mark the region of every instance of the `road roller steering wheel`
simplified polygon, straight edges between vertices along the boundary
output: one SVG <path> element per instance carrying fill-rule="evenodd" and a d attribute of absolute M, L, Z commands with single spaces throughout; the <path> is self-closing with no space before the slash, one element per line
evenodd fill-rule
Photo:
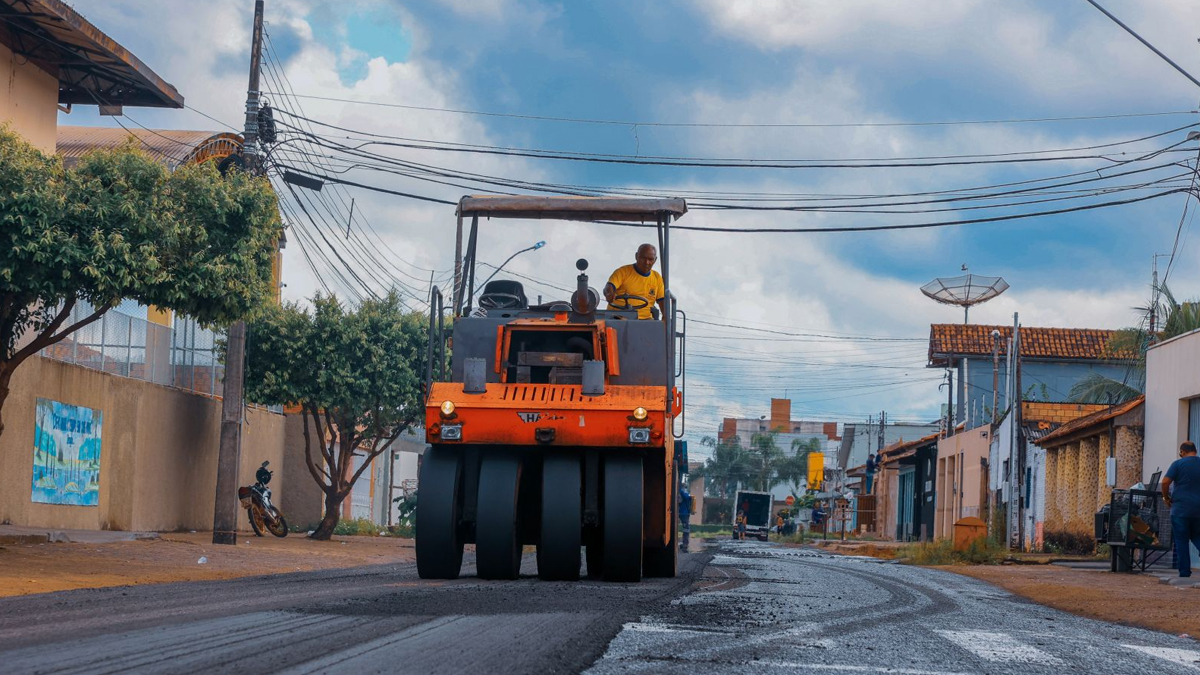
<path fill-rule="evenodd" d="M 501 292 L 490 292 L 480 295 L 478 302 L 480 307 L 486 309 L 517 309 L 522 307 L 524 300 L 519 296 L 514 294 Z"/>
<path fill-rule="evenodd" d="M 642 296 L 627 294 L 615 295 L 609 305 L 611 308 L 621 310 L 631 310 L 636 311 L 648 307 L 652 304 L 650 300 Z M 616 303 L 623 303 L 619 305 Z"/>

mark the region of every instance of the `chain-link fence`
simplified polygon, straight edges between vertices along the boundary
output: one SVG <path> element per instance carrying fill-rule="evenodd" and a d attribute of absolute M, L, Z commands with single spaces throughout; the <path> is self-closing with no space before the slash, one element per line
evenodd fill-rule
<path fill-rule="evenodd" d="M 170 327 L 132 316 L 114 309 L 107 312 L 96 321 L 78 330 L 61 341 L 42 350 L 43 356 L 114 374 L 189 390 L 208 395 L 220 395 L 225 371 L 217 350 L 219 334 L 187 318 L 176 318 Z M 87 303 L 79 302 L 64 325 L 70 325 L 87 317 L 95 310 Z"/>

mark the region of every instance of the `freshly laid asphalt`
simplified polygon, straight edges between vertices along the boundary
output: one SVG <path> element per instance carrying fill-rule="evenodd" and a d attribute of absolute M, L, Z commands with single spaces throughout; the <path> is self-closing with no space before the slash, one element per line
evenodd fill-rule
<path fill-rule="evenodd" d="M 941 571 L 761 543 L 722 542 L 705 552 L 684 555 L 682 576 L 633 584 L 542 582 L 531 575 L 513 583 L 474 579 L 469 555 L 462 579 L 443 582 L 419 581 L 412 565 L 392 565 L 243 579 L 72 591 L 0 600 L 0 673 L 585 673 L 597 675 L 620 673 L 901 673 L 909 675 L 1200 673 L 1200 644 L 1191 639 L 1079 618 L 1034 604 L 982 582 Z M 524 570 L 535 572 L 533 557 L 526 555 Z"/>

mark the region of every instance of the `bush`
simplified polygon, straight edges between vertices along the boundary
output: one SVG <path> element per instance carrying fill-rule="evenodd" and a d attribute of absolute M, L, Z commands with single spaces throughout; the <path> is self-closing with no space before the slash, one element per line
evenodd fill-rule
<path fill-rule="evenodd" d="M 340 520 L 334 530 L 334 534 L 346 536 L 375 536 L 388 533 L 387 529 L 377 525 L 368 519 L 364 518 L 356 519 L 344 519 Z"/>
<path fill-rule="evenodd" d="M 942 539 L 931 542 L 918 542 L 906 545 L 897 550 L 896 557 L 906 563 L 917 565 L 987 564 L 997 564 L 1009 554 L 1006 549 L 985 537 L 981 537 L 971 542 L 964 551 L 954 551 L 952 539 Z"/>
<path fill-rule="evenodd" d="M 1080 534 L 1064 531 L 1046 532 L 1044 539 L 1046 551 L 1067 555 L 1093 555 L 1096 551 L 1096 542 L 1093 536 L 1088 534 Z"/>
<path fill-rule="evenodd" d="M 951 539 L 943 539 L 931 542 L 916 542 L 902 546 L 897 552 L 897 558 L 909 564 L 920 565 L 948 565 L 957 562 Z"/>
<path fill-rule="evenodd" d="M 1007 549 L 986 537 L 980 537 L 971 542 L 964 551 L 954 553 L 964 563 L 973 564 L 997 564 L 1009 555 Z"/>

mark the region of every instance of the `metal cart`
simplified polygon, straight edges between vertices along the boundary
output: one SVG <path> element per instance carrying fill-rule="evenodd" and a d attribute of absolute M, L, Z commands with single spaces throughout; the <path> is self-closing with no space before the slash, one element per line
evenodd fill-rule
<path fill-rule="evenodd" d="M 1172 542 L 1169 511 L 1162 503 L 1161 495 L 1158 491 L 1139 489 L 1112 490 L 1111 501 L 1109 505 L 1106 542 L 1111 547 L 1111 571 L 1116 572 L 1144 572 L 1172 550 Z"/>

